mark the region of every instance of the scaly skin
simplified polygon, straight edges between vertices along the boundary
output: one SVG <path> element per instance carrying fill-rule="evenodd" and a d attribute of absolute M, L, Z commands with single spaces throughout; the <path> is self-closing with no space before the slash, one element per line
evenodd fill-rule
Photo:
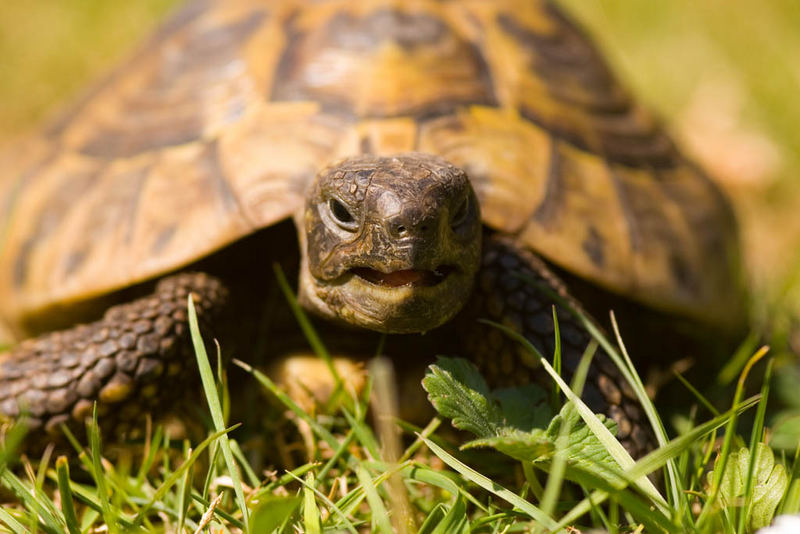
<path fill-rule="evenodd" d="M 557 294 L 576 310 L 581 310 L 580 304 L 573 299 L 562 282 L 551 272 L 543 261 L 512 237 L 495 235 L 485 239 L 483 259 L 472 300 L 466 309 L 465 349 L 492 385 L 498 387 L 538 382 L 547 388 L 552 387 L 552 381 L 540 367 L 530 365 L 531 357 L 520 344 L 491 325 L 474 322 L 474 318 L 485 318 L 509 327 L 522 334 L 547 358 L 553 358 L 555 339 L 552 306 L 556 306 L 561 344 L 562 373 L 569 381 L 591 339 L 590 335 L 571 313 L 558 304 L 545 292 L 521 279 L 520 274 Z M 619 440 L 634 457 L 640 457 L 654 447 L 654 439 L 633 392 L 607 354 L 600 349 L 595 353 L 581 397 L 594 412 L 606 414 L 617 423 Z"/>
<path fill-rule="evenodd" d="M 100 424 L 104 431 L 120 435 L 125 433 L 146 413 L 164 409 L 180 395 L 184 395 L 196 373 L 189 338 L 186 307 L 188 294 L 192 293 L 199 319 L 206 325 L 225 305 L 226 291 L 218 280 L 201 273 L 185 273 L 163 279 L 150 296 L 109 308 L 101 320 L 24 341 L 3 356 L 0 362 L 0 412 L 13 418 L 23 415 L 30 433 L 29 443 L 36 443 L 46 434 L 52 437 L 59 436 L 61 423 L 73 428 L 79 427 L 92 412 L 93 402 L 97 402 Z"/>

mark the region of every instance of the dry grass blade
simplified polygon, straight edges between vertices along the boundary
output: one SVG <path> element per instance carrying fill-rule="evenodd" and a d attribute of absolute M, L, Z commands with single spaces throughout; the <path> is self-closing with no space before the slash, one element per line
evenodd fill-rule
<path fill-rule="evenodd" d="M 395 422 L 398 417 L 398 406 L 395 375 L 391 361 L 385 358 L 376 358 L 370 363 L 369 368 L 373 381 L 373 391 L 372 402 L 382 449 L 383 460 L 390 464 L 397 464 L 401 453 L 401 446 L 398 428 Z M 392 512 L 391 516 L 394 532 L 403 533 L 416 532 L 416 528 L 410 505 L 408 493 L 399 474 L 394 474 L 387 480 L 387 488 Z"/>
<path fill-rule="evenodd" d="M 224 493 L 220 493 L 211 503 L 208 508 L 204 513 L 202 517 L 194 534 L 200 534 L 210 522 L 213 519 L 215 510 L 222 500 Z"/>

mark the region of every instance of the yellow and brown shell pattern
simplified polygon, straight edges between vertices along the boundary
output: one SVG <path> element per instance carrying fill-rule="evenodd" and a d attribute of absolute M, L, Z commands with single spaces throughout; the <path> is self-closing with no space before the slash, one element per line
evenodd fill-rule
<path fill-rule="evenodd" d="M 549 2 L 529 0 L 351 1 L 234 0 L 200 1 L 189 4 L 161 28 L 138 53 L 92 90 L 73 109 L 36 136 L 9 148 L 0 159 L 0 315 L 14 328 L 28 317 L 137 282 L 189 263 L 253 231 L 290 216 L 300 206 L 307 181 L 331 159 L 363 153 L 427 152 L 441 155 L 467 171 L 480 198 L 485 225 L 518 236 L 548 260 L 602 286 L 659 308 L 724 322 L 740 311 L 736 230 L 729 207 L 715 186 L 679 153 L 653 120 L 629 99 L 586 36 Z"/>

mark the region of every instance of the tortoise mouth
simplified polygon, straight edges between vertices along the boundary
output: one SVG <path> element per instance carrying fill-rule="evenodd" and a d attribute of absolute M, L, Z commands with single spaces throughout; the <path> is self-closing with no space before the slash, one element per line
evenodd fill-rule
<path fill-rule="evenodd" d="M 442 265 L 433 270 L 423 270 L 413 269 L 399 270 L 386 273 L 371 268 L 361 267 L 351 269 L 352 273 L 362 279 L 374 285 L 391 288 L 407 286 L 418 287 L 430 287 L 438 285 L 446 280 L 450 274 L 457 270 L 454 266 Z"/>

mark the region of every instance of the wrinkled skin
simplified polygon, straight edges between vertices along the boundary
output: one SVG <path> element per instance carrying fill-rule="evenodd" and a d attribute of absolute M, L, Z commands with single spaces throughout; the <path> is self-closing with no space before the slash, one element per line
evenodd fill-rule
<path fill-rule="evenodd" d="M 386 157 L 360 156 L 335 163 L 318 173 L 307 194 L 304 210 L 295 217 L 303 256 L 300 278 L 300 300 L 305 307 L 325 317 L 352 325 L 389 333 L 425 332 L 446 323 L 463 307 L 471 293 L 481 254 L 481 222 L 477 199 L 465 172 L 438 157 L 415 152 Z"/>

